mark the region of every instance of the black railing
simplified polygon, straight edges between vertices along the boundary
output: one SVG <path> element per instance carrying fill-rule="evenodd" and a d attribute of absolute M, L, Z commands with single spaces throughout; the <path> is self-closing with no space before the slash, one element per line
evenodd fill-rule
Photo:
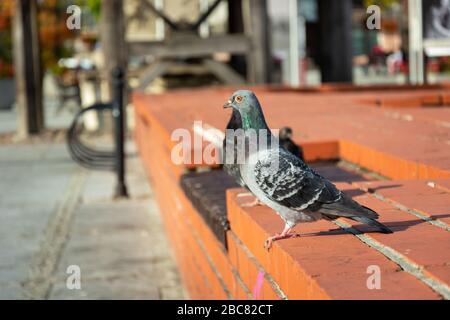
<path fill-rule="evenodd" d="M 124 149 L 125 138 L 124 109 L 124 75 L 122 69 L 118 68 L 113 71 L 114 99 L 113 103 L 101 103 L 95 104 L 78 112 L 75 117 L 67 133 L 67 143 L 71 158 L 85 168 L 96 170 L 108 170 L 115 171 L 117 176 L 116 193 L 116 197 L 124 197 L 128 196 L 125 180 L 125 153 Z M 86 112 L 102 112 L 106 110 L 111 110 L 114 121 L 114 150 L 108 151 L 97 150 L 82 143 L 80 136 L 83 131 L 82 119 Z"/>

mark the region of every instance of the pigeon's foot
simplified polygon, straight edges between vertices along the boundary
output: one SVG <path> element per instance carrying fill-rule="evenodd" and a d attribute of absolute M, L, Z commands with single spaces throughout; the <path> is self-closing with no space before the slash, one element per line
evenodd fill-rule
<path fill-rule="evenodd" d="M 251 202 L 240 205 L 243 207 L 253 207 L 261 205 L 263 205 L 263 204 L 259 199 L 255 197 L 255 199 Z M 253 196 L 253 194 L 248 192 L 244 193 L 240 193 L 236 196 L 239 197 L 249 197 Z"/>
<path fill-rule="evenodd" d="M 273 242 L 280 240 L 294 238 L 302 236 L 299 234 L 294 233 L 290 233 L 292 229 L 292 228 L 289 227 L 287 225 L 281 234 L 277 234 L 271 237 L 270 237 L 265 241 L 264 248 L 268 251 L 270 250 L 273 244 Z"/>
<path fill-rule="evenodd" d="M 264 248 L 268 251 L 270 250 L 273 244 L 273 242 L 280 240 L 288 239 L 293 238 L 299 237 L 302 235 L 293 233 L 294 234 L 281 235 L 277 235 L 270 237 L 265 241 Z"/>
<path fill-rule="evenodd" d="M 240 205 L 243 207 L 253 207 L 263 205 L 263 204 L 259 199 L 255 197 L 254 201 Z"/>

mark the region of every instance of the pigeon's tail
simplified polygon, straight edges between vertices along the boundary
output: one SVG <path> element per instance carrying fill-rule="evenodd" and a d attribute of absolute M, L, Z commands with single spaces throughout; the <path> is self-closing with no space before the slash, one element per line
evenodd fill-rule
<path fill-rule="evenodd" d="M 352 216 L 354 217 L 349 217 L 350 219 L 369 225 L 377 228 L 382 231 L 382 232 L 387 234 L 392 233 L 394 233 L 389 228 L 375 220 L 364 216 Z"/>
<path fill-rule="evenodd" d="M 363 216 L 372 219 L 376 219 L 380 216 L 375 211 L 371 209 L 361 205 L 349 197 L 342 195 L 339 200 L 339 201 L 331 203 L 325 203 L 320 206 L 319 210 L 322 214 L 338 217 L 344 217 L 351 218 L 355 216 Z"/>
<path fill-rule="evenodd" d="M 392 231 L 388 228 L 382 224 L 375 220 L 379 217 L 378 213 L 371 209 L 367 207 L 361 205 L 355 201 L 348 197 L 344 196 L 338 201 L 334 203 L 328 204 L 323 204 L 319 211 L 324 215 L 331 219 L 335 219 L 339 217 L 343 217 L 357 221 L 377 228 L 384 233 L 392 233 Z"/>

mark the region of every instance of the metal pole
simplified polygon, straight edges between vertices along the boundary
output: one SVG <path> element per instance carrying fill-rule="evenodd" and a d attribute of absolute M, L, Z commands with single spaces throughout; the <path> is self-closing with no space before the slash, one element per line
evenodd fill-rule
<path fill-rule="evenodd" d="M 101 0 L 101 12 L 100 35 L 101 44 L 103 59 L 104 59 L 103 74 L 105 77 L 103 84 L 107 83 L 107 90 L 102 93 L 102 100 L 107 101 L 111 101 L 114 97 L 114 88 L 113 79 L 111 78 L 112 72 L 116 67 L 124 68 L 127 62 L 125 49 L 125 25 L 123 7 L 124 0 Z"/>
<path fill-rule="evenodd" d="M 113 104 L 113 109 L 112 113 L 114 121 L 115 150 L 116 154 L 115 161 L 115 167 L 117 176 L 116 197 L 128 197 L 128 194 L 125 181 L 125 153 L 124 148 L 125 136 L 124 113 L 124 74 L 121 68 L 118 67 L 113 70 L 113 76 L 114 92 L 115 98 Z"/>
<path fill-rule="evenodd" d="M 424 60 L 423 39 L 422 30 L 423 26 L 422 11 L 422 0 L 409 0 L 408 2 L 409 16 L 408 14 L 409 26 L 409 71 L 410 83 L 413 84 L 420 85 L 424 84 Z"/>
<path fill-rule="evenodd" d="M 13 30 L 14 60 L 16 79 L 16 89 L 18 132 L 18 137 L 25 138 L 30 135 L 40 133 L 44 126 L 44 120 L 42 98 L 42 84 L 41 65 L 39 53 L 39 43 L 37 14 L 38 6 L 35 0 L 19 0 L 15 2 Z"/>
<path fill-rule="evenodd" d="M 289 3 L 289 65 L 290 85 L 293 87 L 299 87 L 300 83 L 299 72 L 299 28 L 298 5 L 298 0 L 290 0 Z"/>

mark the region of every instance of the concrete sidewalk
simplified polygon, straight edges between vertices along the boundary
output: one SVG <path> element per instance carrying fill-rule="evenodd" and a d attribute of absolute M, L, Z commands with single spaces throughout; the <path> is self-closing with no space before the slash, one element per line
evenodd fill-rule
<path fill-rule="evenodd" d="M 126 200 L 113 200 L 114 178 L 113 173 L 88 171 L 77 166 L 70 158 L 64 144 L 0 145 L 0 299 L 181 299 L 185 297 L 178 273 L 147 178 L 138 157 L 132 151 L 128 163 L 128 184 L 131 197 Z M 66 282 L 70 274 L 66 273 L 70 266 L 79 267 L 81 272 L 81 289 L 68 290 Z"/>

